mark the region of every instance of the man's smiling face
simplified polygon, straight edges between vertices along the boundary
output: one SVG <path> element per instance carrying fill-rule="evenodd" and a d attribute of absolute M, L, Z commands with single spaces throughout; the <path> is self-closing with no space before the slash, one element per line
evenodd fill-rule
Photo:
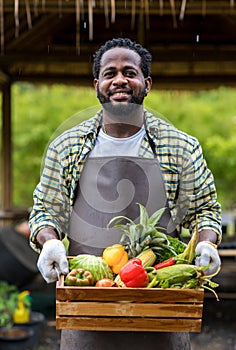
<path fill-rule="evenodd" d="M 100 66 L 99 79 L 94 79 L 94 85 L 96 89 L 98 98 L 104 108 L 116 115 L 129 113 L 135 109 L 135 105 L 140 106 L 143 102 L 145 96 L 150 91 L 151 83 L 151 78 L 144 78 L 143 74 L 140 67 L 141 59 L 139 55 L 135 51 L 122 47 L 117 47 L 109 50 L 104 53 L 101 59 Z"/>

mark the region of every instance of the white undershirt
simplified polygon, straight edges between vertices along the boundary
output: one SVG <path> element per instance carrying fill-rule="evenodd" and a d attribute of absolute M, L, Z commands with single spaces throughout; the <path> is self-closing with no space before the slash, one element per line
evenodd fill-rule
<path fill-rule="evenodd" d="M 95 146 L 91 152 L 90 151 L 89 157 L 94 158 L 94 157 L 113 156 L 138 156 L 140 147 L 145 134 L 145 130 L 143 126 L 137 133 L 129 137 L 125 138 L 116 138 L 108 135 L 103 132 L 102 127 L 100 130 L 97 138 L 95 142 Z"/>

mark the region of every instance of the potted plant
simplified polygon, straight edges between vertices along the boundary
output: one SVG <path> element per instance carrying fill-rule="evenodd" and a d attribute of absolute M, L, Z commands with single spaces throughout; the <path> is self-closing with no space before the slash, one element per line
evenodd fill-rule
<path fill-rule="evenodd" d="M 26 342 L 34 335 L 34 331 L 31 328 L 22 326 L 21 323 L 29 322 L 30 318 L 31 299 L 28 291 L 19 292 L 18 287 L 11 285 L 4 281 L 0 281 L 0 315 L 1 313 L 0 322 L 0 344 L 4 344 L 4 349 L 11 349 L 10 344 L 12 342 L 17 342 L 17 349 L 24 349 Z"/>

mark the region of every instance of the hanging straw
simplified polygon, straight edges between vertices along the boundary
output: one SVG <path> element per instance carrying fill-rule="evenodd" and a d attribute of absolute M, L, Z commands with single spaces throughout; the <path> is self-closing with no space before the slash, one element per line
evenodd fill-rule
<path fill-rule="evenodd" d="M 184 18 L 186 6 L 186 0 L 182 0 L 180 12 L 179 19 L 182 21 Z"/>
<path fill-rule="evenodd" d="M 17 38 L 19 35 L 19 0 L 15 0 L 14 5 L 14 11 L 15 27 L 15 37 Z"/>
<path fill-rule="evenodd" d="M 62 16 L 62 0 L 58 0 L 58 8 L 59 18 L 63 17 Z"/>
<path fill-rule="evenodd" d="M 164 6 L 163 0 L 159 0 L 159 6 L 160 12 L 160 16 L 163 16 L 163 12 Z"/>
<path fill-rule="evenodd" d="M 115 0 L 111 0 L 111 23 L 115 23 Z"/>
<path fill-rule="evenodd" d="M 32 29 L 32 21 L 30 7 L 29 0 L 25 0 L 26 13 L 28 26 L 29 29 Z"/>
<path fill-rule="evenodd" d="M 34 14 L 37 18 L 38 14 L 38 0 L 34 0 Z"/>
<path fill-rule="evenodd" d="M 231 13 L 233 13 L 234 7 L 234 0 L 230 0 L 230 5 Z"/>
<path fill-rule="evenodd" d="M 92 41 L 93 39 L 93 0 L 88 0 L 88 9 L 89 25 L 89 40 Z"/>
<path fill-rule="evenodd" d="M 134 30 L 135 26 L 136 9 L 136 0 L 132 0 L 131 15 L 131 30 Z"/>
<path fill-rule="evenodd" d="M 105 21 L 105 27 L 108 28 L 109 28 L 109 13 L 108 4 L 108 0 L 104 0 L 104 5 Z"/>
<path fill-rule="evenodd" d="M 46 4 L 46 0 L 42 0 L 42 11 L 45 12 Z"/>
<path fill-rule="evenodd" d="M 175 7 L 175 0 L 170 0 L 171 11 L 173 20 L 173 27 L 176 28 L 177 28 L 176 14 Z"/>
<path fill-rule="evenodd" d="M 149 30 L 150 28 L 149 13 L 149 0 L 144 0 L 145 13 L 146 21 L 146 30 Z"/>
<path fill-rule="evenodd" d="M 80 0 L 80 15 L 83 22 L 84 20 L 84 0 Z"/>
<path fill-rule="evenodd" d="M 76 2 L 75 1 L 76 11 L 76 52 L 79 56 L 80 52 L 80 0 L 75 0 Z"/>

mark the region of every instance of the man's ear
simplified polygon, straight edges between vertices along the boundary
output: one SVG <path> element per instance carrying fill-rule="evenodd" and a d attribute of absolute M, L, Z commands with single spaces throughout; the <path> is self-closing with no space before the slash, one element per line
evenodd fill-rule
<path fill-rule="evenodd" d="M 152 79 L 149 75 L 149 77 L 145 78 L 146 93 L 147 94 L 150 92 L 152 84 Z"/>
<path fill-rule="evenodd" d="M 94 79 L 93 84 L 95 89 L 97 90 L 98 83 L 98 79 Z"/>

